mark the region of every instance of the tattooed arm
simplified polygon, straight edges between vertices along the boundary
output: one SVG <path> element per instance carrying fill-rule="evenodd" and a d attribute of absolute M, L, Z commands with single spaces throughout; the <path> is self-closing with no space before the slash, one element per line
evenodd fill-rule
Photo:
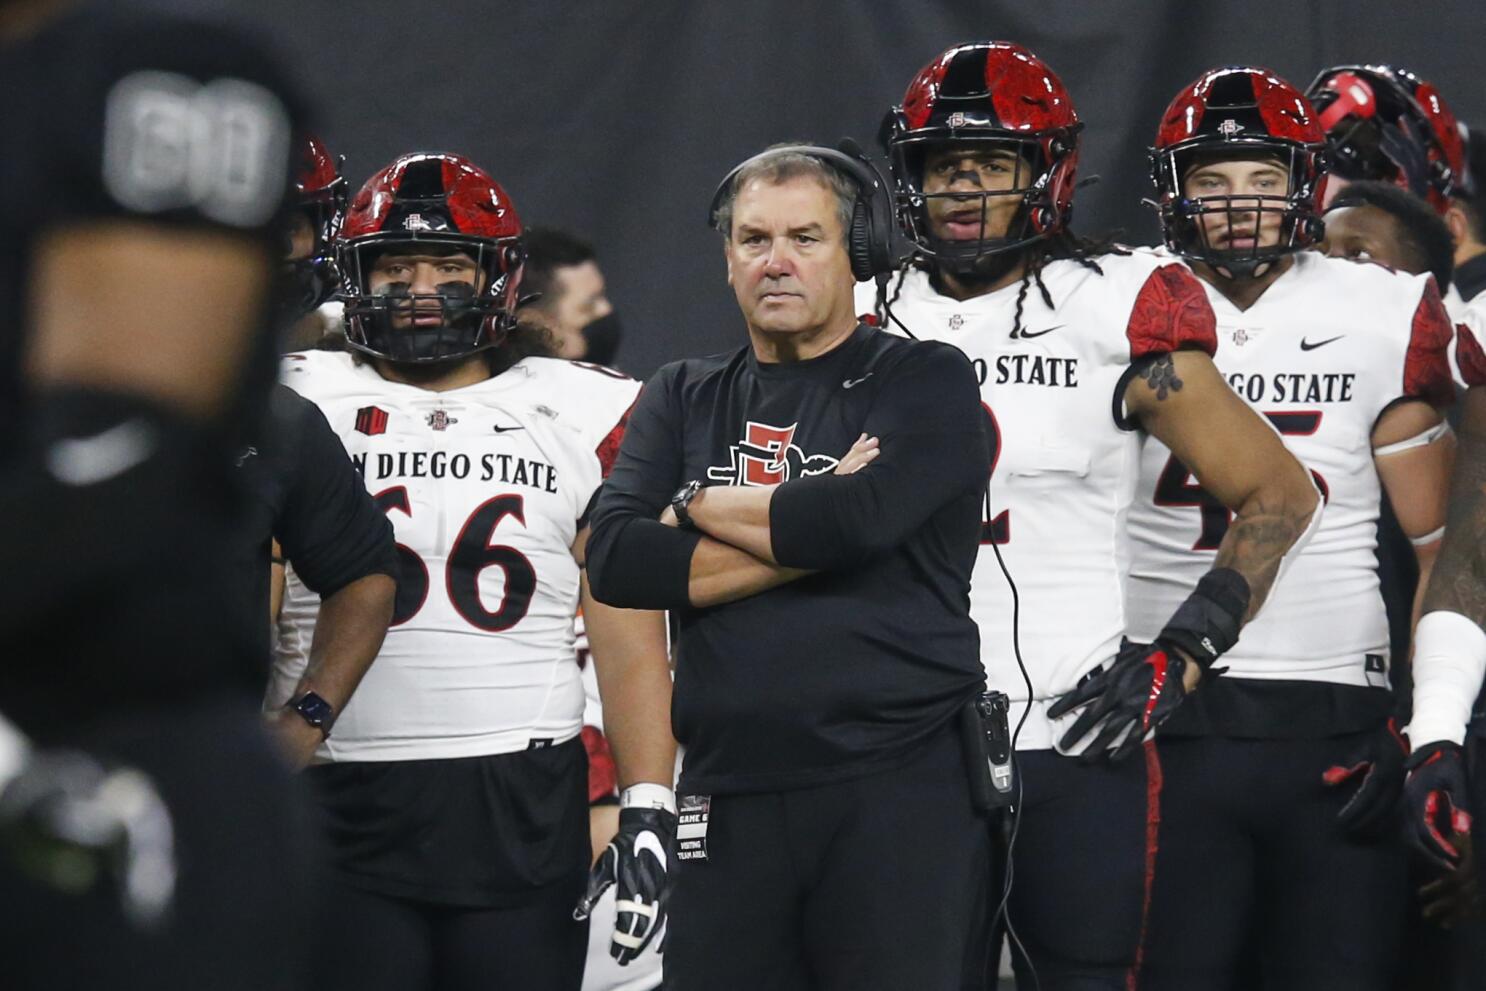
<path fill-rule="evenodd" d="M 1408 731 L 1414 750 L 1439 741 L 1460 743 L 1486 668 L 1486 552 L 1486 388 L 1478 387 L 1466 391 L 1459 424 L 1457 452 L 1444 538 L 1423 598 L 1422 615 L 1417 626 L 1413 664 L 1413 717 Z"/>
<path fill-rule="evenodd" d="M 1451 488 L 1445 535 L 1423 602 L 1423 612 L 1442 610 L 1457 613 L 1486 629 L 1486 388 L 1473 388 L 1467 392 L 1461 409 L 1454 477 Z"/>
<path fill-rule="evenodd" d="M 1169 448 L 1193 472 L 1202 487 L 1234 512 L 1235 518 L 1218 550 L 1213 569 L 1233 569 L 1247 581 L 1250 596 L 1245 621 L 1257 614 L 1279 574 L 1286 554 L 1307 532 L 1320 507 L 1320 498 L 1309 474 L 1287 450 L 1275 431 L 1230 389 L 1208 356 L 1196 351 L 1183 351 L 1154 358 L 1127 386 L 1124 399 L 1127 415 Z"/>

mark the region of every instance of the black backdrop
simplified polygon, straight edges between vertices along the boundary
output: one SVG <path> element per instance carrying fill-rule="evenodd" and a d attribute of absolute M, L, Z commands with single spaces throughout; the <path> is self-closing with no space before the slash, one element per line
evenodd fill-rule
<path fill-rule="evenodd" d="M 242 22 L 273 39 L 320 108 L 320 131 L 334 152 L 346 155 L 353 185 L 405 150 L 440 149 L 464 152 L 502 181 L 525 221 L 571 228 L 594 241 L 627 332 L 618 364 L 642 376 L 671 358 L 724 350 L 742 342 L 743 329 L 724 279 L 720 244 L 703 222 L 714 184 L 736 161 L 781 139 L 833 142 L 847 133 L 875 152 L 876 125 L 919 67 L 953 42 L 995 38 L 1021 41 L 1038 53 L 1062 76 L 1086 124 L 1080 175 L 1102 177 L 1078 196 L 1075 225 L 1091 233 L 1122 227 L 1131 242 L 1151 243 L 1156 227 L 1138 201 L 1147 194 L 1144 150 L 1166 103 L 1179 87 L 1210 66 L 1235 62 L 1263 63 L 1303 88 L 1320 67 L 1346 61 L 1394 61 L 1436 82 L 1461 119 L 1486 124 L 1486 93 L 1476 64 L 1486 46 L 1486 1 L 1370 0 L 1037 0 L 1021 3 L 956 0 L 527 0 L 132 0 Z"/>

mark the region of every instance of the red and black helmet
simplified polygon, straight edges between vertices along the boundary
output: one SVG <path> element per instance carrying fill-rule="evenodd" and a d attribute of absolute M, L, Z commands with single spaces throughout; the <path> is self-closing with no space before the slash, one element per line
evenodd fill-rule
<path fill-rule="evenodd" d="M 901 227 L 923 255 L 954 270 L 972 271 L 979 260 L 1018 249 L 1066 229 L 1071 215 L 1081 123 L 1066 88 L 1056 74 L 1031 51 L 1015 43 L 995 41 L 963 44 L 950 48 L 924 67 L 909 85 L 901 103 L 886 114 L 879 137 L 890 160 L 896 210 Z M 935 146 L 984 143 L 1012 150 L 1017 156 L 1017 173 L 1009 189 L 977 192 L 971 187 L 952 192 L 924 193 L 924 164 L 927 150 Z M 949 240 L 935 236 L 929 221 L 929 202 L 941 197 L 980 206 L 981 232 L 977 239 Z M 987 237 L 985 219 L 992 197 L 1018 197 L 1021 206 L 1005 232 Z"/>
<path fill-rule="evenodd" d="M 1320 217 L 1327 163 L 1324 135 L 1308 102 L 1296 88 L 1265 68 L 1231 65 L 1206 72 L 1179 92 L 1165 111 L 1151 151 L 1151 173 L 1166 246 L 1185 257 L 1247 275 L 1283 255 L 1310 248 L 1321 239 L 1324 229 Z M 1253 194 L 1188 197 L 1183 189 L 1186 176 L 1196 162 L 1223 160 L 1272 160 L 1289 175 L 1283 195 Z M 1253 245 L 1232 249 L 1211 243 L 1204 217 L 1226 213 L 1228 231 L 1254 227 Z M 1280 214 L 1279 243 L 1261 246 L 1257 233 L 1267 212 Z"/>
<path fill-rule="evenodd" d="M 290 274 L 295 290 L 295 305 L 300 312 L 309 312 L 328 300 L 335 291 L 339 281 L 333 257 L 334 247 L 344 216 L 347 197 L 347 182 L 340 173 L 341 159 L 333 158 L 319 138 L 308 136 L 302 140 L 297 173 L 295 177 L 295 209 L 307 219 L 313 238 L 310 255 L 290 261 Z"/>
<path fill-rule="evenodd" d="M 1306 92 L 1315 107 L 1333 154 L 1335 174 L 1344 179 L 1390 181 L 1430 202 L 1439 213 L 1447 209 L 1449 199 L 1468 189 L 1470 180 L 1463 137 L 1455 116 L 1433 85 L 1406 69 L 1385 65 L 1340 65 L 1321 71 Z"/>
<path fill-rule="evenodd" d="M 344 322 L 348 343 L 367 354 L 399 362 L 435 362 L 459 358 L 502 344 L 514 323 L 524 254 L 521 222 L 509 197 L 496 181 L 464 157 L 445 153 L 415 153 L 403 156 L 370 178 L 353 199 L 338 240 L 337 257 L 343 283 L 339 297 L 345 304 Z M 406 284 L 395 283 L 372 291 L 371 278 L 377 259 L 390 253 L 450 255 L 463 254 L 476 264 L 477 283 L 452 282 L 438 285 L 439 293 L 413 295 Z M 410 320 L 415 303 L 420 310 L 436 301 L 443 315 L 439 326 L 420 328 Z"/>

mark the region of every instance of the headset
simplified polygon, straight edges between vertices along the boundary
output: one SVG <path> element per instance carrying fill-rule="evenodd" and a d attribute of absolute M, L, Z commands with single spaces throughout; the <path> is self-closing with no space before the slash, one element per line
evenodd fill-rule
<path fill-rule="evenodd" d="M 715 190 L 708 213 L 708 226 L 718 230 L 718 211 L 740 172 L 761 159 L 790 153 L 805 155 L 821 161 L 852 181 L 857 191 L 847 237 L 847 247 L 853 276 L 858 282 L 884 277 L 893 270 L 892 245 L 892 208 L 883 176 L 852 139 L 844 138 L 835 149 L 813 145 L 788 145 L 771 148 L 742 162 L 731 170 Z"/>

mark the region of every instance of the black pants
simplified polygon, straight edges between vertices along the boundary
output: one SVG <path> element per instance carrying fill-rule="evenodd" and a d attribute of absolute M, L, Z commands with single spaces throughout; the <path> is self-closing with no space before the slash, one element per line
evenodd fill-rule
<path fill-rule="evenodd" d="M 1024 790 L 1011 860 L 1012 874 L 1008 932 L 1020 989 L 1048 991 L 1124 991 L 1140 945 L 1148 878 L 1148 825 L 1159 812 L 1159 779 L 1147 776 L 1148 747 L 1122 764 L 1088 763 L 1049 750 L 1020 752 L 1017 759 Z"/>
<path fill-rule="evenodd" d="M 584 889 L 591 850 L 588 834 L 587 759 L 582 742 L 576 738 L 559 745 L 514 753 L 457 759 L 330 764 L 310 768 L 307 775 L 315 789 L 330 845 L 333 878 L 328 894 L 339 929 L 324 949 L 322 991 L 524 990 L 579 991 L 586 952 L 588 925 L 573 920 L 572 912 Z"/>
<path fill-rule="evenodd" d="M 670 906 L 664 986 L 673 991 L 797 991 L 823 989 L 846 991 L 958 991 L 966 978 L 976 988 L 982 962 L 989 835 L 987 819 L 972 808 L 966 766 L 957 733 L 945 731 L 906 764 L 891 771 L 826 786 L 775 793 L 713 796 L 707 842 L 708 860 L 679 862 Z"/>
<path fill-rule="evenodd" d="M 1363 738 L 1355 734 L 1315 740 L 1249 740 L 1209 737 L 1162 739 L 1158 745 L 1164 789 L 1148 934 L 1139 986 L 1143 991 L 1380 991 L 1390 987 L 1397 973 L 1406 898 L 1406 856 L 1395 838 L 1370 843 L 1350 838 L 1335 818 L 1351 791 L 1324 787 L 1321 774 L 1353 753 Z"/>
<path fill-rule="evenodd" d="M 157 931 L 140 931 L 124 919 L 115 887 L 106 881 L 77 894 L 62 893 L 17 869 L 11 849 L 0 855 L 0 986 L 7 988 L 209 988 L 227 991 L 306 991 L 320 986 L 308 977 L 320 889 L 312 877 L 311 830 L 302 795 L 263 733 L 255 705 L 195 702 L 178 710 L 138 713 L 75 737 L 77 746 L 104 760 L 129 764 L 148 774 L 170 812 L 178 873 L 170 921 Z"/>
<path fill-rule="evenodd" d="M 336 883 L 332 905 L 337 919 L 321 950 L 327 966 L 316 986 L 319 991 L 575 991 L 581 988 L 587 941 L 587 925 L 571 919 L 578 893 L 566 886 L 555 887 L 523 905 L 500 908 L 466 908 L 432 904 L 378 894 Z"/>

